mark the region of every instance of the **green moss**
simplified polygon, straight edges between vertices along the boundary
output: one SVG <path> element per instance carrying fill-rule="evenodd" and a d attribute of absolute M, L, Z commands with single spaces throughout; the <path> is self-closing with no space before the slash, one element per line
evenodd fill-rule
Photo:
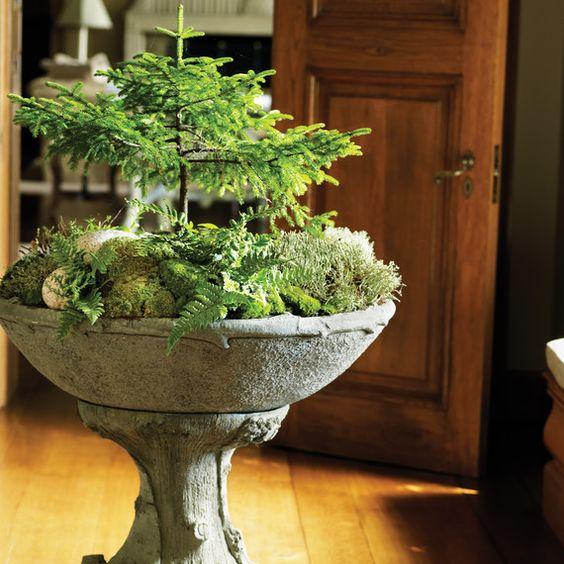
<path fill-rule="evenodd" d="M 338 304 L 331 301 L 324 304 L 322 304 L 321 310 L 324 314 L 329 315 L 331 315 L 339 313 L 346 311 L 346 310 L 343 306 Z"/>
<path fill-rule="evenodd" d="M 144 310 L 144 316 L 153 318 L 166 317 L 173 317 L 178 313 L 177 311 L 175 299 L 171 292 L 162 286 L 158 288 L 155 288 L 155 292 L 145 301 Z"/>
<path fill-rule="evenodd" d="M 104 298 L 105 312 L 107 316 L 115 318 L 167 317 L 173 317 L 177 312 L 174 297 L 171 292 L 164 287 L 157 278 L 144 275 L 131 275 L 116 279 L 111 284 Z"/>
<path fill-rule="evenodd" d="M 187 261 L 179 260 L 165 260 L 160 265 L 159 270 L 161 278 L 166 288 L 172 292 L 176 298 L 185 299 L 192 296 L 198 282 L 206 278 L 205 272 L 198 266 Z"/>
<path fill-rule="evenodd" d="M 277 315 L 285 313 L 287 310 L 286 305 L 283 300 L 278 291 L 274 289 L 270 289 L 268 293 L 268 302 L 271 307 L 271 315 Z"/>
<path fill-rule="evenodd" d="M 147 255 L 160 263 L 161 262 L 170 259 L 174 259 L 178 257 L 178 255 L 174 248 L 174 245 L 170 241 L 153 236 L 146 241 Z"/>
<path fill-rule="evenodd" d="M 6 272 L 0 283 L 0 297 L 6 299 L 19 299 L 23 304 L 32 306 L 43 304 L 42 295 L 42 288 L 45 278 L 58 267 L 50 257 L 34 252 L 27 254 L 9 268 Z"/>
<path fill-rule="evenodd" d="M 108 278 L 113 279 L 138 275 L 145 275 L 150 276 L 158 274 L 158 262 L 153 258 L 146 255 L 141 241 L 137 239 L 123 238 L 119 237 L 108 241 L 102 245 L 99 251 L 100 253 L 109 252 L 113 252 L 115 256 L 108 269 Z"/>
<path fill-rule="evenodd" d="M 303 315 L 307 317 L 317 315 L 321 308 L 321 304 L 319 300 L 311 296 L 297 286 L 290 286 L 282 291 L 282 296 L 284 300 L 292 309 L 295 314 Z"/>
<path fill-rule="evenodd" d="M 243 319 L 254 319 L 267 317 L 271 312 L 271 307 L 270 303 L 258 300 L 251 302 L 244 307 L 241 317 Z"/>

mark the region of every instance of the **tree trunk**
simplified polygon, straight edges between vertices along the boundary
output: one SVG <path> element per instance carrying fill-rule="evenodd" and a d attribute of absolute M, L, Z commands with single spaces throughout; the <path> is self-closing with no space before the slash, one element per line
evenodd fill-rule
<path fill-rule="evenodd" d="M 177 209 L 179 213 L 183 213 L 188 218 L 189 205 L 188 196 L 188 186 L 187 169 L 185 164 L 180 164 L 180 187 L 179 200 Z"/>

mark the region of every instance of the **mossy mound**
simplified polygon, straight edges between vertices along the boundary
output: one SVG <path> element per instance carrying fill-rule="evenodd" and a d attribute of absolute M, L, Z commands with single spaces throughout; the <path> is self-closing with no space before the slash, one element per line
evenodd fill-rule
<path fill-rule="evenodd" d="M 248 304 L 242 309 L 241 316 L 242 319 L 255 319 L 267 317 L 271 314 L 272 307 L 270 303 L 266 300 L 262 301 L 258 299 L 253 301 Z"/>
<path fill-rule="evenodd" d="M 287 309 L 286 305 L 280 294 L 276 289 L 273 288 L 269 290 L 267 299 L 270 306 L 270 313 L 273 315 L 279 315 L 285 313 Z"/>
<path fill-rule="evenodd" d="M 141 239 L 121 238 L 115 238 L 106 242 L 100 247 L 99 252 L 113 255 L 107 274 L 110 279 L 115 279 L 137 275 L 158 276 L 159 262 L 152 257 L 148 256 Z"/>
<path fill-rule="evenodd" d="M 123 276 L 111 282 L 107 291 L 104 296 L 105 315 L 114 318 L 139 318 L 144 317 L 161 318 L 173 317 L 178 313 L 175 299 L 172 293 L 162 285 L 158 278 L 140 274 L 133 274 L 127 276 Z"/>
<path fill-rule="evenodd" d="M 162 282 L 159 276 L 159 262 L 152 257 L 147 256 L 142 240 L 129 238 L 115 238 L 108 241 L 101 246 L 99 252 L 113 255 L 103 281 L 104 315 L 113 318 L 174 317 L 178 312 L 175 296 Z"/>
<path fill-rule="evenodd" d="M 396 297 L 401 289 L 402 283 L 397 266 L 392 262 L 387 264 L 377 259 L 374 253 L 373 244 L 365 232 L 353 232 L 346 228 L 328 228 L 322 237 L 315 237 L 305 232 L 287 232 L 281 237 L 278 248 L 278 255 L 285 266 L 287 277 L 294 286 L 280 293 L 293 312 L 301 315 L 332 314 L 365 309 L 376 303 Z"/>
<path fill-rule="evenodd" d="M 0 282 L 0 298 L 9 299 L 19 299 L 24 305 L 34 306 L 43 305 L 42 292 L 42 288 L 46 279 L 57 267 L 54 261 L 47 255 L 43 255 L 36 252 L 30 252 L 24 256 L 10 267 L 8 269 Z"/>
<path fill-rule="evenodd" d="M 161 262 L 159 266 L 159 272 L 164 285 L 173 293 L 176 298 L 186 299 L 192 296 L 198 283 L 207 278 L 206 274 L 201 267 L 184 260 L 176 260 L 172 259 Z"/>
<path fill-rule="evenodd" d="M 290 286 L 282 291 L 282 298 L 286 304 L 290 307 L 293 313 L 307 317 L 316 316 L 322 308 L 321 302 L 317 299 L 313 297 L 297 286 Z"/>

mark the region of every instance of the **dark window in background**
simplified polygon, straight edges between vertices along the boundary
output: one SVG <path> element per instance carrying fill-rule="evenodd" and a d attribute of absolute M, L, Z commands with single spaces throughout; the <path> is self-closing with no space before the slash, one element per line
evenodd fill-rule
<path fill-rule="evenodd" d="M 51 29 L 53 24 L 51 16 L 50 3 L 46 1 L 28 0 L 23 2 L 22 70 L 22 92 L 28 96 L 27 87 L 30 81 L 45 74 L 40 65 L 41 60 L 50 56 Z M 21 158 L 22 170 L 26 169 L 29 165 L 39 154 L 39 143 L 26 128 L 22 128 L 22 153 Z"/>
<path fill-rule="evenodd" d="M 201 56 L 207 56 L 215 58 L 224 57 L 230 57 L 234 59 L 232 63 L 227 64 L 220 69 L 222 73 L 231 75 L 252 70 L 258 72 L 272 68 L 272 39 L 268 37 L 240 37 L 207 35 L 190 41 L 186 50 L 186 56 L 196 57 Z M 264 86 L 270 87 L 269 78 Z"/>

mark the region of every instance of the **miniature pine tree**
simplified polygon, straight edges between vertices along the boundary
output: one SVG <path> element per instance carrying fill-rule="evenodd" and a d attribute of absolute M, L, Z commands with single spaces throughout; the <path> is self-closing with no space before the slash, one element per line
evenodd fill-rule
<path fill-rule="evenodd" d="M 337 158 L 361 154 L 360 147 L 350 139 L 370 132 L 366 128 L 344 133 L 325 129 L 323 124 L 295 127 L 283 133 L 276 128 L 278 121 L 292 118 L 277 111 L 264 111 L 256 102 L 266 78 L 276 71 L 250 72 L 230 76 L 221 74 L 219 68 L 230 62 L 231 58 L 185 57 L 185 42 L 204 34 L 185 27 L 183 5 L 179 2 L 177 30 L 156 29 L 176 41 L 176 57 L 142 53 L 112 69 L 100 73 L 116 88 L 119 94 L 99 94 L 94 103 L 85 97 L 80 82 L 70 89 L 55 83 L 47 84 L 59 92 L 56 99 L 9 97 L 20 106 L 15 115 L 16 124 L 29 127 L 34 135 L 43 135 L 50 139 L 49 156 L 68 155 L 71 166 L 76 167 L 81 163 L 106 162 L 121 169 L 124 178 L 136 180 L 145 192 L 161 182 L 167 189 L 179 191 L 178 212 L 188 218 L 188 185 L 195 184 L 206 191 L 220 195 L 228 191 L 241 201 L 248 192 L 267 202 L 266 213 L 272 220 L 283 216 L 292 225 L 305 226 L 311 218 L 310 211 L 298 201 L 311 184 L 338 183 L 326 172 Z M 249 135 L 251 130 L 261 133 L 259 141 Z"/>

